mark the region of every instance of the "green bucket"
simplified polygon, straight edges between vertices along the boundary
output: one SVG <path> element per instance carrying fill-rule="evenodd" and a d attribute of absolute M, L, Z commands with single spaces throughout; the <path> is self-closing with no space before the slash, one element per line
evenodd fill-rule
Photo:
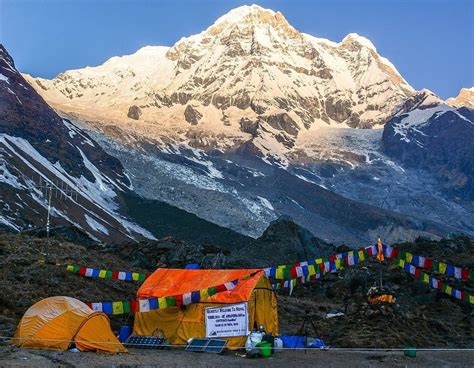
<path fill-rule="evenodd" d="M 263 358 L 267 358 L 271 356 L 272 346 L 272 344 L 268 342 L 264 341 L 266 342 L 261 342 L 256 345 L 256 347 L 258 347 L 260 351 L 260 353 Z"/>
<path fill-rule="evenodd" d="M 404 355 L 408 357 L 414 357 L 412 358 L 416 357 L 416 348 L 414 347 L 406 347 L 404 350 Z"/>

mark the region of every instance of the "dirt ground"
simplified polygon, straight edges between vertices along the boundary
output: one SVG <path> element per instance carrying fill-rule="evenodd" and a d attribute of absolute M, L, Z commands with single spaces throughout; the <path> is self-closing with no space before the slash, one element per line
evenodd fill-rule
<path fill-rule="evenodd" d="M 456 351 L 418 351 L 416 358 L 405 357 L 402 351 L 350 351 L 332 350 L 324 351 L 316 350 L 296 351 L 290 350 L 279 353 L 268 359 L 247 359 L 239 356 L 243 353 L 229 352 L 221 355 L 205 353 L 195 353 L 183 351 L 131 349 L 128 354 L 112 355 L 106 355 L 89 352 L 83 353 L 26 350 L 3 346 L 0 350 L 0 367 L 133 367 L 248 367 L 303 367 L 310 366 L 341 367 L 472 367 L 474 363 L 474 350 Z"/>

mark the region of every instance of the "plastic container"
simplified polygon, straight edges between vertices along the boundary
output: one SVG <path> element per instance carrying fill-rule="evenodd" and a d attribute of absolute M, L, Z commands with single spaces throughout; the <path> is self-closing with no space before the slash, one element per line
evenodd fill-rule
<path fill-rule="evenodd" d="M 256 331 L 252 331 L 249 335 L 246 342 L 245 347 L 246 347 L 246 351 L 250 353 L 250 352 L 257 353 L 258 349 L 254 351 L 253 351 L 257 344 L 261 342 L 264 334 L 260 332 Z"/>
<path fill-rule="evenodd" d="M 282 352 L 283 346 L 283 342 L 281 338 L 276 337 L 274 340 L 274 352 L 277 353 Z"/>
<path fill-rule="evenodd" d="M 406 347 L 404 350 L 404 355 L 408 357 L 416 357 L 416 348 L 414 347 Z"/>
<path fill-rule="evenodd" d="M 304 348 L 306 337 L 302 336 L 279 336 L 283 343 L 283 347 L 288 348 Z"/>
<path fill-rule="evenodd" d="M 259 348 L 260 354 L 263 358 L 267 358 L 271 356 L 272 347 L 271 343 L 262 341 L 255 346 L 258 348 Z"/>
<path fill-rule="evenodd" d="M 118 338 L 121 343 L 127 342 L 126 341 L 132 333 L 132 327 L 129 325 L 121 325 Z"/>

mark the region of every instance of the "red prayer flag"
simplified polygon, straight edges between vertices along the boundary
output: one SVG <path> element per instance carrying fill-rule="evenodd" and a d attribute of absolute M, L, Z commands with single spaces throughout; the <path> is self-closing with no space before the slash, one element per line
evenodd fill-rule
<path fill-rule="evenodd" d="M 469 279 L 469 274 L 470 270 L 469 269 L 465 269 L 463 268 L 461 272 L 462 280 L 464 280 L 465 281 Z"/>
<path fill-rule="evenodd" d="M 119 272 L 117 271 L 113 271 L 112 275 L 112 279 L 117 280 L 118 278 L 118 276 Z"/>
<path fill-rule="evenodd" d="M 398 256 L 400 251 L 398 247 L 394 247 L 392 251 L 391 257 L 389 258 L 397 258 Z"/>
<path fill-rule="evenodd" d="M 415 276 L 416 278 L 420 278 L 420 272 L 421 272 L 419 268 L 415 268 Z"/>
<path fill-rule="evenodd" d="M 178 305 L 178 307 L 183 305 L 183 295 L 177 295 L 176 297 L 175 295 L 176 305 L 177 307 Z"/>
<path fill-rule="evenodd" d="M 432 269 L 433 262 L 432 259 L 428 258 L 425 258 L 425 264 L 424 268 L 428 269 Z"/>
<path fill-rule="evenodd" d="M 225 285 L 226 284 L 222 284 L 217 286 L 216 287 L 216 288 L 218 292 L 222 292 L 227 291 L 227 289 Z"/>
<path fill-rule="evenodd" d="M 80 267 L 79 274 L 82 276 L 84 276 L 86 272 L 86 267 L 82 267 L 84 266 Z"/>
<path fill-rule="evenodd" d="M 130 303 L 130 309 L 132 313 L 138 313 L 139 311 L 139 303 L 135 300 L 131 300 Z"/>
<path fill-rule="evenodd" d="M 296 270 L 295 268 L 291 268 L 290 271 L 291 278 L 296 278 L 297 276 Z"/>

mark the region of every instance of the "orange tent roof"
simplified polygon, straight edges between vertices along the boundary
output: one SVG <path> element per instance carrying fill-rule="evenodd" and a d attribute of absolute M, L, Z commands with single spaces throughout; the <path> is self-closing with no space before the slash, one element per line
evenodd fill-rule
<path fill-rule="evenodd" d="M 237 286 L 230 291 L 222 292 L 216 294 L 205 301 L 220 303 L 234 303 L 248 300 L 257 283 L 264 275 L 264 271 L 260 269 L 214 270 L 163 269 L 157 269 L 154 273 L 149 276 L 138 290 L 137 294 L 139 298 L 147 298 L 173 296 L 217 286 L 234 280 L 239 279 Z M 251 274 L 255 273 L 252 277 L 244 279 L 240 279 Z"/>
<path fill-rule="evenodd" d="M 17 346 L 36 349 L 46 349 L 67 350 L 71 344 L 75 343 L 77 348 L 82 351 L 92 350 L 110 352 L 127 352 L 125 348 L 114 335 L 111 329 L 108 317 L 101 312 L 95 312 L 82 302 L 73 298 L 61 296 L 56 296 L 44 299 L 31 306 L 25 313 L 17 327 L 12 343 Z"/>

